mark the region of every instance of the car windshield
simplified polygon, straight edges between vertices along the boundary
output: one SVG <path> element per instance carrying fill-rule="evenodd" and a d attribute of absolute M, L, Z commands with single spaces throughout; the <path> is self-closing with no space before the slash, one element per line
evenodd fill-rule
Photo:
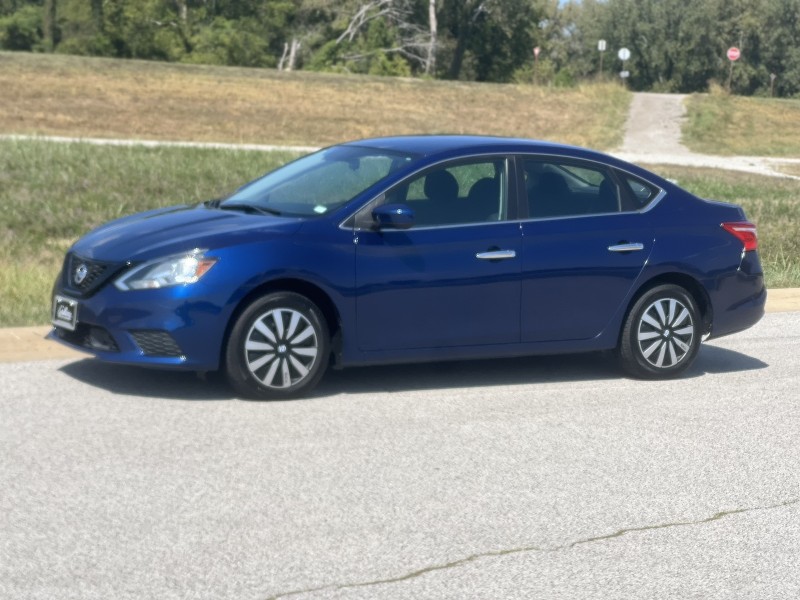
<path fill-rule="evenodd" d="M 220 209 L 241 210 L 254 213 L 293 216 L 321 216 L 351 200 L 368 188 L 412 161 L 413 155 L 357 146 L 335 146 L 298 159 L 244 186 L 221 203 Z"/>

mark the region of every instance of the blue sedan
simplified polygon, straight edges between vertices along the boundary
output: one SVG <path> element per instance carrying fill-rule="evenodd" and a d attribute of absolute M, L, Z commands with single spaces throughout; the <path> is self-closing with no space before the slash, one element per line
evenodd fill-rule
<path fill-rule="evenodd" d="M 755 228 L 738 206 L 701 199 L 641 168 L 586 149 L 529 140 L 462 136 L 414 136 L 371 139 L 334 146 L 298 159 L 246 185 L 223 200 L 156 210 L 115 220 L 87 234 L 69 249 L 53 291 L 52 338 L 111 362 L 206 371 L 222 370 L 240 395 L 268 399 L 307 395 L 329 367 L 615 350 L 624 371 L 638 378 L 675 378 L 695 360 L 702 339 L 730 334 L 754 325 L 763 315 L 766 296 Z"/>

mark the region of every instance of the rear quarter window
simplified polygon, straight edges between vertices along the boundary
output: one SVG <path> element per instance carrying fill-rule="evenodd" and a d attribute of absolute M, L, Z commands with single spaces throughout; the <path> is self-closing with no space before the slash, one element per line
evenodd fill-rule
<path fill-rule="evenodd" d="M 628 195 L 633 205 L 632 210 L 640 210 L 650 204 L 658 195 L 661 190 L 657 187 L 634 176 L 627 174 L 621 174 L 626 189 L 629 193 Z"/>

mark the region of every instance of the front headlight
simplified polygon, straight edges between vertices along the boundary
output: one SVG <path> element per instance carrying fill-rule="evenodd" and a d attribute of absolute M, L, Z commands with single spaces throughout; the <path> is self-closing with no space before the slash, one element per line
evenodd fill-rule
<path fill-rule="evenodd" d="M 196 250 L 190 253 L 153 260 L 138 266 L 123 275 L 114 282 L 115 286 L 122 291 L 160 288 L 195 283 L 211 269 L 218 259 L 204 256 L 203 251 Z"/>

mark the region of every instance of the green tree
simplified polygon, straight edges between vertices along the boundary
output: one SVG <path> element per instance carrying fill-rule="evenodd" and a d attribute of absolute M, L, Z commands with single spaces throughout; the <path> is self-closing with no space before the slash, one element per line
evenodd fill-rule
<path fill-rule="evenodd" d="M 58 12 L 57 7 L 57 0 L 45 0 L 43 8 L 43 26 L 42 26 L 44 41 L 44 46 L 47 51 L 53 51 L 60 40 L 60 32 L 58 28 L 57 21 Z"/>
<path fill-rule="evenodd" d="M 81 0 L 59 0 L 57 18 L 56 22 L 60 36 L 60 43 L 54 45 L 54 49 L 60 52 L 71 54 L 83 54 L 107 56 L 114 56 L 113 47 L 109 38 L 105 33 L 102 2 L 95 0 L 88 2 Z M 55 5 L 56 0 L 48 0 Z"/>
<path fill-rule="evenodd" d="M 562 7 L 560 13 L 564 23 L 562 28 L 547 36 L 549 40 L 555 37 L 562 36 L 568 39 L 563 43 L 565 59 L 575 73 L 584 78 L 601 75 L 601 57 L 602 59 L 602 75 L 607 76 L 616 76 L 613 62 L 616 55 L 616 41 L 610 35 L 615 29 L 611 22 L 611 14 L 604 0 L 583 0 L 579 2 L 571 2 Z M 602 55 L 597 48 L 599 40 L 606 40 L 606 50 Z"/>
<path fill-rule="evenodd" d="M 347 3 L 348 10 L 343 9 L 334 14 L 329 35 L 337 37 L 325 43 L 314 55 L 310 63 L 311 68 L 318 69 L 382 75 L 411 75 L 413 62 L 417 67 L 421 62 L 423 44 L 418 37 L 423 30 L 416 21 L 420 4 L 414 0 L 364 0 Z"/>
<path fill-rule="evenodd" d="M 542 4 L 533 0 L 444 0 L 439 19 L 443 58 L 449 58 L 446 74 L 449 79 L 475 79 L 479 81 L 510 81 L 515 71 L 527 61 L 537 38 L 537 26 L 543 14 Z"/>
<path fill-rule="evenodd" d="M 12 13 L 7 16 L 0 18 L 0 48 L 6 50 L 29 51 L 41 49 L 43 41 L 43 16 L 41 7 L 31 5 L 27 5 Z"/>
<path fill-rule="evenodd" d="M 197 33 L 191 37 L 191 45 L 192 51 L 184 56 L 184 62 L 207 64 L 234 65 L 253 67 L 273 67 L 275 63 L 274 57 L 267 52 L 268 41 L 259 32 L 260 26 L 255 20 L 251 19 L 228 20 L 223 17 L 216 17 L 211 24 L 197 29 Z"/>

